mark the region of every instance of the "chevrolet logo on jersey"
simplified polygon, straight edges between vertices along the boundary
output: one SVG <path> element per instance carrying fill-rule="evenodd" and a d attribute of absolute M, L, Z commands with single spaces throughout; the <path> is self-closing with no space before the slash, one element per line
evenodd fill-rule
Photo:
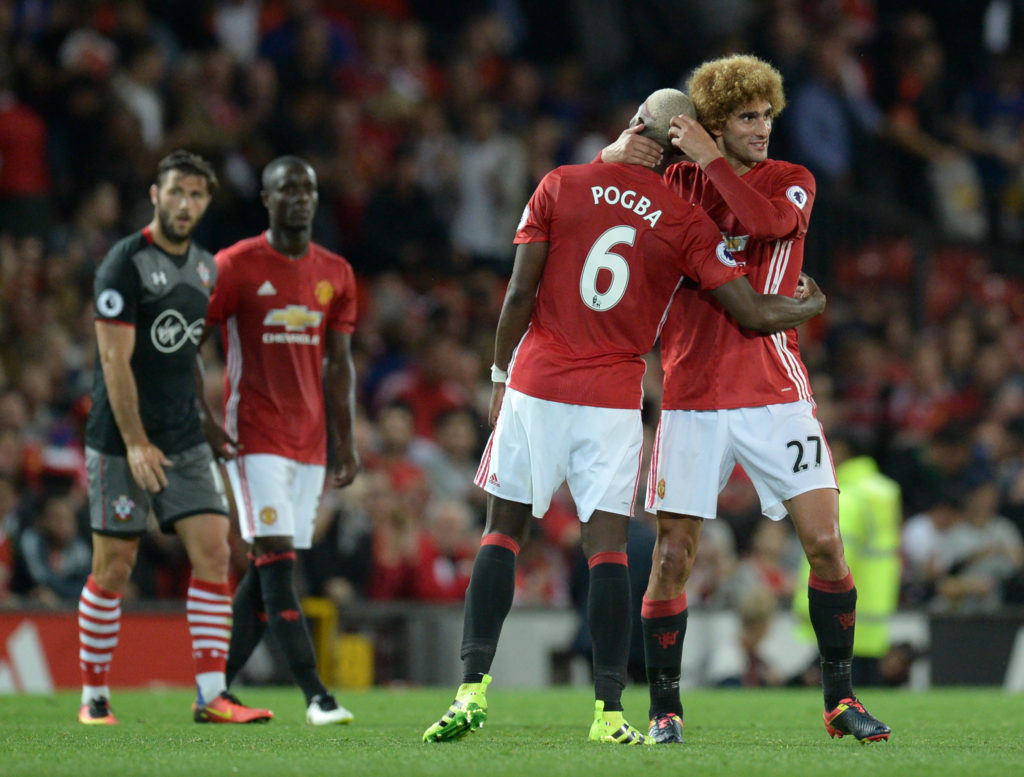
<path fill-rule="evenodd" d="M 319 311 L 312 311 L 303 305 L 289 305 L 285 308 L 269 310 L 263 322 L 265 326 L 284 326 L 286 331 L 291 332 L 301 331 L 309 327 L 318 327 L 323 317 L 323 313 Z"/>

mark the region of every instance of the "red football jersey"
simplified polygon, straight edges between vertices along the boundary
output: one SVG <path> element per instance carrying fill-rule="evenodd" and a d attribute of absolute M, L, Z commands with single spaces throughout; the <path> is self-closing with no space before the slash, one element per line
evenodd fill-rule
<path fill-rule="evenodd" d="M 250 453 L 271 453 L 304 463 L 324 464 L 326 459 L 326 411 L 322 382 L 325 336 L 328 329 L 350 334 L 354 329 L 356 318 L 356 289 L 353 271 L 347 260 L 313 243 L 303 258 L 294 260 L 274 250 L 263 235 L 238 242 L 216 254 L 218 273 L 207 316 L 207 323 L 220 325 L 226 354 L 224 410 L 226 431 Z"/>
<path fill-rule="evenodd" d="M 640 408 L 642 400 L 643 355 L 653 348 L 665 312 L 683 275 L 709 290 L 743 275 L 714 225 L 702 210 L 673 194 L 658 175 L 642 167 L 617 164 L 592 164 L 560 167 L 544 177 L 528 203 L 514 242 L 549 242 L 548 254 L 529 328 L 517 348 L 510 370 L 509 386 L 530 396 L 571 404 L 618 408 Z"/>
<path fill-rule="evenodd" d="M 663 410 L 705 410 L 760 406 L 811 398 L 811 390 L 806 369 L 800 356 L 796 329 L 765 335 L 742 328 L 707 292 L 683 288 L 677 296 L 661 334 L 661 357 L 665 372 Z M 743 182 L 779 206 L 796 209 L 799 224 L 793 232 L 777 239 L 757 239 L 733 214 L 714 185 L 696 163 L 684 162 L 671 166 L 664 175 L 669 186 L 687 200 L 701 206 L 720 229 L 732 254 L 743 264 L 751 283 L 758 292 L 794 295 L 803 263 L 804 241 L 815 194 L 814 176 L 804 167 L 781 161 L 765 160 L 741 177 Z"/>

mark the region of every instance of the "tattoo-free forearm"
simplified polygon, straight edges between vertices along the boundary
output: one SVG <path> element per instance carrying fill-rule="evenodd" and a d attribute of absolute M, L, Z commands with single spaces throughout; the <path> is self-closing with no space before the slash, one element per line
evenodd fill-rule
<path fill-rule="evenodd" d="M 355 419 L 355 388 L 356 382 L 355 367 L 350 355 L 346 353 L 343 357 L 329 359 L 325 372 L 325 389 L 326 397 L 331 409 L 330 420 L 332 433 L 336 442 L 348 446 L 354 445 L 353 434 Z"/>
<path fill-rule="evenodd" d="M 494 365 L 507 371 L 512 354 L 528 328 L 535 301 L 535 292 L 529 293 L 524 290 L 510 288 L 504 300 L 496 331 L 494 353 Z"/>
<path fill-rule="evenodd" d="M 148 438 L 139 411 L 138 388 L 129 363 L 122 359 L 101 357 L 104 379 L 111 408 L 117 425 L 126 446 L 147 444 Z"/>

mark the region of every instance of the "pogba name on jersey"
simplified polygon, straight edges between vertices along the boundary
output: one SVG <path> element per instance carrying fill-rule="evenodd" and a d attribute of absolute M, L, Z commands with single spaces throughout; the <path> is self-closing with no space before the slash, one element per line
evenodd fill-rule
<path fill-rule="evenodd" d="M 662 214 L 662 209 L 649 212 L 653 202 L 646 197 L 632 190 L 621 191 L 617 186 L 592 186 L 593 203 L 597 205 L 603 203 L 610 205 L 618 205 L 642 217 L 643 220 L 649 222 L 652 228 L 655 227 Z"/>

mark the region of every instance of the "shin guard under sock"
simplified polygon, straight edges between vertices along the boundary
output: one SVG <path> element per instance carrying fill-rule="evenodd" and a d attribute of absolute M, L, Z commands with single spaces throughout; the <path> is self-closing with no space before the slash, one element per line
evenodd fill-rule
<path fill-rule="evenodd" d="M 460 655 L 464 665 L 463 683 L 480 682 L 491 666 L 504 620 L 511 608 L 515 589 L 515 568 L 520 545 L 509 536 L 492 532 L 481 539 L 481 547 L 476 557 L 465 601 L 464 628 Z"/>
<path fill-rule="evenodd" d="M 649 716 L 652 720 L 658 714 L 674 713 L 682 717 L 683 711 L 680 695 L 681 659 L 688 618 L 687 598 L 685 592 L 671 600 L 651 600 L 644 596 L 641 615 L 650 700 Z"/>
<path fill-rule="evenodd" d="M 622 552 L 609 551 L 594 554 L 588 561 L 590 569 L 587 615 L 593 646 L 593 664 L 596 699 L 603 701 L 605 711 L 622 710 L 621 696 L 626 680 L 626 668 L 629 654 L 631 611 L 630 586 L 627 556 Z"/>
<path fill-rule="evenodd" d="M 295 551 L 281 553 L 265 554 L 255 560 L 267 618 L 267 627 L 284 654 L 295 681 L 303 691 L 308 705 L 316 695 L 328 693 L 317 672 L 315 653 L 305 617 L 301 609 L 294 585 Z"/>
<path fill-rule="evenodd" d="M 843 580 L 831 581 L 820 578 L 811 573 L 808 585 L 809 615 L 817 640 L 821 657 L 823 691 L 826 709 L 834 709 L 841 699 L 853 697 L 851 673 L 855 627 L 855 617 L 857 593 L 850 573 Z"/>

